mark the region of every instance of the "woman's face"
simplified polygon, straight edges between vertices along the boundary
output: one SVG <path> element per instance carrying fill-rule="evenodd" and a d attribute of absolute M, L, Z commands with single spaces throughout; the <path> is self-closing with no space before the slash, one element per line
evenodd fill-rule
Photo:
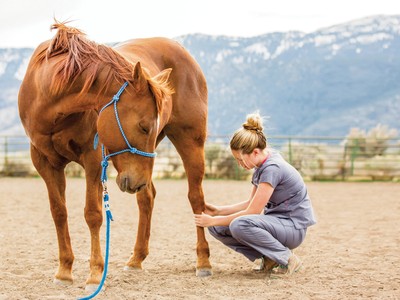
<path fill-rule="evenodd" d="M 236 160 L 239 165 L 240 166 L 245 169 L 247 170 L 251 170 L 252 169 L 258 165 L 258 153 L 255 148 L 250 154 L 243 154 L 241 151 L 237 150 L 232 150 L 232 154 Z"/>

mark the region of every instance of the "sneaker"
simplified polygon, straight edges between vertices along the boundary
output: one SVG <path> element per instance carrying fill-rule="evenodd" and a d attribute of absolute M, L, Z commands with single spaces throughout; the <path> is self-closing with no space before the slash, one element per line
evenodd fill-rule
<path fill-rule="evenodd" d="M 262 256 L 261 258 L 257 259 L 254 261 L 254 265 L 252 269 L 252 271 L 259 273 L 260 272 L 269 272 L 275 267 L 279 265 L 274 261 L 268 258 L 269 257 Z"/>
<path fill-rule="evenodd" d="M 272 276 L 281 277 L 286 277 L 291 275 L 296 272 L 301 268 L 302 264 L 301 260 L 294 254 L 292 254 L 288 261 L 288 265 L 287 266 L 281 265 L 273 269 L 271 274 Z"/>

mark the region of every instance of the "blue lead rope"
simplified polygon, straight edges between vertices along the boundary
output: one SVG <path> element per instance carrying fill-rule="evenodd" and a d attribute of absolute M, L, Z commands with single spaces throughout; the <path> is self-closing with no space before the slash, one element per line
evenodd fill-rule
<path fill-rule="evenodd" d="M 117 107 L 117 103 L 122 93 L 128 85 L 128 82 L 125 82 L 121 87 L 117 94 L 114 95 L 111 101 L 104 106 L 100 111 L 99 114 L 107 107 L 113 104 L 115 116 L 121 133 L 128 147 L 128 148 L 120 151 L 105 155 L 105 149 L 103 144 L 102 147 L 102 156 L 103 158 L 101 162 L 102 171 L 101 174 L 101 182 L 103 186 L 103 199 L 104 205 L 106 212 L 106 245 L 105 260 L 104 269 L 101 281 L 98 287 L 95 292 L 88 296 L 78 299 L 81 300 L 86 300 L 94 298 L 102 289 L 104 285 L 106 279 L 108 268 L 109 253 L 110 235 L 110 223 L 113 219 L 110 209 L 109 202 L 109 197 L 107 189 L 107 174 L 108 160 L 113 156 L 123 153 L 128 152 L 151 158 L 153 158 L 158 154 L 154 153 L 145 152 L 137 149 L 131 146 L 123 130 L 119 117 Z M 94 149 L 97 149 L 99 138 L 97 132 L 94 138 Z"/>
<path fill-rule="evenodd" d="M 99 285 L 95 291 L 90 295 L 82 298 L 79 298 L 79 300 L 86 300 L 94 298 L 102 289 L 104 285 L 107 276 L 108 266 L 109 255 L 110 233 L 110 222 L 113 221 L 112 215 L 110 210 L 108 201 L 109 199 L 107 188 L 103 185 L 104 188 L 103 195 L 104 206 L 106 210 L 106 219 L 107 217 L 106 224 L 106 249 L 105 258 L 104 269 L 101 281 Z"/>

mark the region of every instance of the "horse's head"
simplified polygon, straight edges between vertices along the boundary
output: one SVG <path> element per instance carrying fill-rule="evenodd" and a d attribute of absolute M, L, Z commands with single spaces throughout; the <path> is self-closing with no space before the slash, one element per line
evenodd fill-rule
<path fill-rule="evenodd" d="M 117 179 L 117 183 L 120 189 L 130 193 L 134 193 L 140 190 L 151 182 L 154 159 L 152 155 L 155 151 L 157 137 L 160 130 L 160 117 L 165 100 L 172 95 L 172 90 L 168 84 L 168 79 L 172 69 L 164 70 L 154 77 L 150 77 L 138 61 L 134 69 L 133 78 L 129 83 L 116 102 L 117 113 L 113 103 L 102 110 L 98 118 L 97 127 L 100 140 L 109 154 L 114 166 L 118 173 Z M 116 153 L 126 150 L 119 154 Z"/>

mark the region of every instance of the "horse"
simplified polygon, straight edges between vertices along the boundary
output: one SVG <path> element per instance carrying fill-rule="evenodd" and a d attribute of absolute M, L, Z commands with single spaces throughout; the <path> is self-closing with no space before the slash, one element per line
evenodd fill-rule
<path fill-rule="evenodd" d="M 109 156 L 117 172 L 116 182 L 121 191 L 136 195 L 139 212 L 138 230 L 133 253 L 126 263 L 124 270 L 141 270 L 143 262 L 149 252 L 149 242 L 152 213 L 156 191 L 152 178 L 155 155 L 137 155 L 141 153 L 154 153 L 159 143 L 166 137 L 171 141 L 182 159 L 188 183 L 188 196 L 193 213 L 201 213 L 205 208 L 202 182 L 205 171 L 204 145 L 206 140 L 207 108 L 208 91 L 205 77 L 199 65 L 183 46 L 172 40 L 160 37 L 129 40 L 112 46 L 97 43 L 89 39 L 84 32 L 63 22 L 56 21 L 50 28 L 57 31 L 52 39 L 43 42 L 34 50 L 18 94 L 19 114 L 26 133 L 30 140 L 30 154 L 35 168 L 46 184 L 51 212 L 58 238 L 59 260 L 58 269 L 54 277 L 54 283 L 68 285 L 73 283 L 72 268 L 74 257 L 69 234 L 65 193 L 66 185 L 65 168 L 68 163 L 75 162 L 84 167 L 86 182 L 86 196 L 84 216 L 90 231 L 91 241 L 90 272 L 86 281 L 86 289 L 90 290 L 98 286 L 104 269 L 104 259 L 101 252 L 99 232 L 103 221 L 101 167 L 103 156 L 100 146 L 94 150 L 93 141 L 97 135 L 105 153 L 118 155 Z M 209 259 L 209 247 L 203 228 L 197 227 L 197 253 L 196 276 L 203 277 L 212 275 L 212 268 Z M 114 108 L 108 107 L 110 99 L 115 100 Z"/>

